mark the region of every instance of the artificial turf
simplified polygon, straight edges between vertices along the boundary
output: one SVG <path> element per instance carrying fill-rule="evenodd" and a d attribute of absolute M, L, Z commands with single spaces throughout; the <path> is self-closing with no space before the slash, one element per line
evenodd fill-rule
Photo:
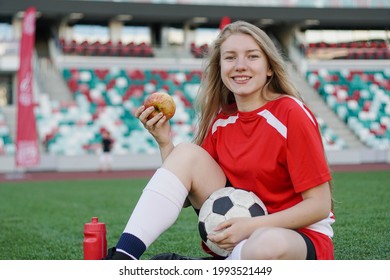
<path fill-rule="evenodd" d="M 0 182 L 0 249 L 0 260 L 74 260 L 83 259 L 83 227 L 94 215 L 106 224 L 108 248 L 115 245 L 148 179 L 73 180 L 71 179 L 62 181 L 28 182 Z M 336 260 L 359 260 L 390 259 L 390 233 L 389 229 L 390 213 L 389 207 L 390 195 L 390 171 L 371 171 L 369 172 L 342 172 L 334 173 L 334 194 L 336 222 L 333 226 L 335 233 L 334 240 Z M 193 256 L 206 256 L 200 248 L 200 239 L 197 228 L 197 218 L 193 209 L 187 208 L 182 211 L 178 220 L 169 230 L 160 236 L 145 253 L 142 258 L 147 259 L 156 254 L 164 252 L 173 252 Z"/>

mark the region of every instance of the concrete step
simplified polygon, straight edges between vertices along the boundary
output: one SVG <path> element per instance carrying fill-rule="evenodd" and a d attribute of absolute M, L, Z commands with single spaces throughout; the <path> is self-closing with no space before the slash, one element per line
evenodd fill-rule
<path fill-rule="evenodd" d="M 38 71 L 41 78 L 44 82 L 42 86 L 42 90 L 49 95 L 51 100 L 61 101 L 68 102 L 72 100 L 72 95 L 67 85 L 58 69 L 56 69 L 49 59 L 45 58 L 40 58 L 38 63 L 39 63 Z"/>

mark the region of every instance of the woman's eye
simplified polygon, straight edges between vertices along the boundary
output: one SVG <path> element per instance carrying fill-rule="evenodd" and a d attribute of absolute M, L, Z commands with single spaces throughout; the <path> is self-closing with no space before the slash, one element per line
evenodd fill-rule
<path fill-rule="evenodd" d="M 225 57 L 225 60 L 229 60 L 229 61 L 234 59 L 234 57 L 232 56 L 229 56 Z"/>

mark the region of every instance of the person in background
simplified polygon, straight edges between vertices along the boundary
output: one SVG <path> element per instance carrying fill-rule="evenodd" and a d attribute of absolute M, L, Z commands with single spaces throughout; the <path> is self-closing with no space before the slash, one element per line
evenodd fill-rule
<path fill-rule="evenodd" d="M 107 171 L 111 171 L 112 167 L 112 154 L 111 154 L 114 142 L 109 131 L 105 129 L 102 129 L 101 134 L 101 152 L 99 160 L 99 171 L 102 172 Z"/>

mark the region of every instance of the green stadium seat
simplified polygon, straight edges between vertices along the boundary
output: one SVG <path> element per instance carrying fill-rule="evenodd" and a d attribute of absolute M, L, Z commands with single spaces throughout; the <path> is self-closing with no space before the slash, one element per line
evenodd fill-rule
<path fill-rule="evenodd" d="M 6 123 L 5 117 L 0 107 L 0 156 L 3 155 L 13 155 L 15 152 L 15 145 L 11 136 L 9 127 Z"/>

